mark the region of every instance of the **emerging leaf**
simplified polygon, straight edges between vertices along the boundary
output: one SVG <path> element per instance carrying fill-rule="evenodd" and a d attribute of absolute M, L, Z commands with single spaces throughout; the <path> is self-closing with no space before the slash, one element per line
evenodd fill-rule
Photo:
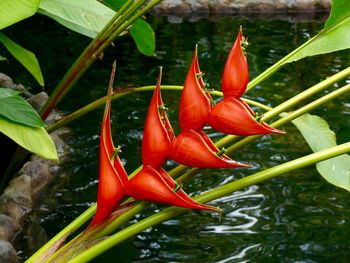
<path fill-rule="evenodd" d="M 0 32 L 0 41 L 13 56 L 28 70 L 41 86 L 44 86 L 44 82 L 40 66 L 34 54 L 17 44 Z"/>

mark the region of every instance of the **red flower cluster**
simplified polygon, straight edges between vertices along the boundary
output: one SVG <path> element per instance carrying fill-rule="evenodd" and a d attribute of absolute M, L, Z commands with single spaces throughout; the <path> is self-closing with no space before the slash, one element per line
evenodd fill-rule
<path fill-rule="evenodd" d="M 112 79 L 110 83 L 100 137 L 100 168 L 96 215 L 89 226 L 93 226 L 102 222 L 118 207 L 123 197 L 128 196 L 141 200 L 156 202 L 193 209 L 208 210 L 219 210 L 214 207 L 201 204 L 191 199 L 161 166 L 169 159 L 184 165 L 201 168 L 232 168 L 249 166 L 232 160 L 217 148 L 211 140 L 201 129 L 207 124 L 215 129 L 224 133 L 246 136 L 256 134 L 279 133 L 283 132 L 270 127 L 266 123 L 255 120 L 253 111 L 249 107 L 240 97 L 244 94 L 248 81 L 248 66 L 242 47 L 242 32 L 240 31 L 229 55 L 223 72 L 222 87 L 224 99 L 213 107 L 210 94 L 205 91 L 205 87 L 199 67 L 196 48 L 193 58 L 192 63 L 185 81 L 180 103 L 179 117 L 181 132 L 176 137 L 166 114 L 166 108 L 162 100 L 160 88 L 161 82 L 161 70 L 158 80 L 149 108 L 145 124 L 142 145 L 142 159 L 143 167 L 137 174 L 129 178 L 118 156 L 118 149 L 114 147 L 111 136 L 110 117 L 110 107 L 112 91 Z"/>

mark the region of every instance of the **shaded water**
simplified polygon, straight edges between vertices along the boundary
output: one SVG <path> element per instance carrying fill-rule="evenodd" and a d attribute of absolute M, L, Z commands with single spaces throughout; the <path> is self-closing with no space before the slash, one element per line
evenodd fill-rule
<path fill-rule="evenodd" d="M 330 185 L 320 177 L 313 166 L 234 193 L 211 203 L 225 210 L 220 221 L 217 214 L 193 211 L 147 230 L 98 258 L 94 262 L 137 262 L 350 262 L 350 241 L 348 237 L 350 230 L 350 205 L 348 192 Z M 153 58 L 144 57 L 136 52 L 133 44 L 126 38 L 119 41 L 114 49 L 110 48 L 105 54 L 104 59 L 95 65 L 61 104 L 61 109 L 69 112 L 105 94 L 111 63 L 116 58 L 118 65 L 116 85 L 121 86 L 155 85 L 159 65 L 164 66 L 163 84 L 183 84 L 192 56 L 194 45 L 198 43 L 201 69 L 206 73 L 205 78 L 212 88 L 219 88 L 222 71 L 227 54 L 235 38 L 239 25 L 243 25 L 245 34 L 249 39 L 248 59 L 251 79 L 322 29 L 322 22 L 295 22 L 229 17 L 212 20 L 203 19 L 194 23 L 186 22 L 179 24 L 168 23 L 166 18 L 151 17 L 150 21 L 155 30 L 157 38 L 157 56 Z M 103 111 L 102 107 L 69 126 L 73 134 L 67 139 L 72 151 L 70 160 L 65 163 L 63 176 L 53 184 L 43 198 L 43 204 L 32 213 L 51 237 L 80 214 L 95 200 L 97 185 L 99 132 Z M 310 150 L 292 124 L 282 128 L 289 133 L 285 135 L 266 136 L 236 152 L 233 156 L 238 161 L 254 164 L 254 168 L 230 170 L 203 170 L 189 181 L 184 188 L 193 195 L 264 169 L 310 153 Z M 272 78 L 264 82 L 245 96 L 273 106 L 349 65 L 349 52 L 343 51 L 328 55 L 305 59 L 297 63 L 288 65 Z M 136 94 L 113 103 L 112 116 L 113 137 L 116 143 L 121 145 L 123 152 L 121 156 L 129 173 L 140 165 L 140 148 L 144 121 L 151 93 Z M 45 50 L 45 41 L 36 40 L 34 49 L 41 50 L 48 88 L 52 88 L 72 60 L 87 43 L 87 39 L 73 34 L 67 38 L 65 30 L 45 20 L 32 23 L 45 23 L 49 30 L 41 34 L 59 39 L 59 45 L 50 45 L 50 50 Z M 313 112 L 325 118 L 337 134 L 339 143 L 350 140 L 350 113 L 349 94 L 332 102 Z M 170 109 L 169 114 L 172 123 L 177 128 L 177 109 L 179 94 L 175 92 L 163 92 L 163 99 Z M 134 222 L 162 208 L 152 204 L 143 214 L 135 217 Z M 221 134 L 213 134 L 215 140 Z"/>

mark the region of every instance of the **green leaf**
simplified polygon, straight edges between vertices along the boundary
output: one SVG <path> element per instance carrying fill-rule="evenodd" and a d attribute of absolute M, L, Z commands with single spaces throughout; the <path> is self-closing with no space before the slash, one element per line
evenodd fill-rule
<path fill-rule="evenodd" d="M 19 124 L 13 122 L 0 117 L 0 132 L 1 132 L 13 140 L 18 144 L 29 151 L 47 159 L 52 160 L 58 161 L 58 157 L 55 145 L 50 136 L 43 127 L 39 128 L 31 127 Z"/>
<path fill-rule="evenodd" d="M 87 0 L 77 0 L 73 1 L 69 0 L 42 0 L 40 4 L 39 13 L 48 16 L 64 26 L 74 31 L 89 37 L 94 38 L 104 27 L 115 14 L 115 11 L 95 0 L 89 0 L 87 5 Z M 134 40 L 139 51 L 145 55 L 149 56 L 153 56 L 155 51 L 155 35 L 151 26 L 145 21 L 141 19 L 137 19 L 129 30 Z M 127 1 L 121 0 L 112 2 L 108 2 L 113 9 L 117 10 Z"/>
<path fill-rule="evenodd" d="M 41 0 L 1 0 L 0 3 L 0 29 L 2 29 L 8 26 L 24 19 L 33 15 L 37 11 L 40 1 Z"/>
<path fill-rule="evenodd" d="M 43 87 L 44 83 L 44 82 L 39 63 L 38 62 L 34 54 L 17 44 L 0 32 L 0 41 L 13 56 L 27 69 L 38 82 Z"/>
<path fill-rule="evenodd" d="M 25 125 L 33 127 L 44 127 L 45 125 L 41 118 L 34 108 L 23 98 L 16 93 L 9 89 L 0 88 L 0 115 L 6 118 L 11 121 Z"/>
<path fill-rule="evenodd" d="M 14 96 L 20 93 L 19 92 L 19 91 L 13 89 L 5 88 L 0 87 L 0 99 L 9 97 Z"/>
<path fill-rule="evenodd" d="M 349 0 L 333 0 L 331 12 L 323 30 L 318 34 L 292 53 L 284 62 L 283 64 L 289 63 L 301 59 L 305 57 L 323 54 L 345 49 L 350 48 L 350 7 Z"/>
<path fill-rule="evenodd" d="M 39 13 L 43 14 L 50 17 L 55 20 L 59 23 L 68 28 L 74 31 L 87 36 L 93 38 L 101 31 L 111 18 L 115 15 L 114 11 L 106 6 L 95 0 L 73 0 L 75 1 L 67 0 L 42 0 L 39 7 Z"/>
<path fill-rule="evenodd" d="M 152 28 L 145 20 L 140 19 L 136 20 L 129 30 L 130 33 L 134 40 L 137 47 L 141 53 L 147 56 L 154 56 L 155 50 L 155 36 L 154 32 Z"/>
<path fill-rule="evenodd" d="M 336 137 L 333 131 L 331 131 L 327 122 L 321 118 L 314 115 L 306 114 L 302 116 L 292 121 L 292 122 L 300 131 L 312 150 L 316 152 L 332 147 L 336 146 Z M 318 171 L 328 182 L 332 184 L 350 191 L 350 156 L 345 154 L 340 156 L 315 164 Z"/>
<path fill-rule="evenodd" d="M 137 47 L 141 53 L 147 56 L 154 56 L 156 44 L 155 41 L 155 35 L 153 30 L 151 26 L 146 21 L 142 19 L 137 19 L 132 26 L 129 31 L 134 40 Z M 104 0 L 105 3 L 109 6 L 116 11 L 117 10 L 121 8 L 127 1 L 128 0 Z"/>
<path fill-rule="evenodd" d="M 6 61 L 8 59 L 0 55 L 0 61 Z"/>

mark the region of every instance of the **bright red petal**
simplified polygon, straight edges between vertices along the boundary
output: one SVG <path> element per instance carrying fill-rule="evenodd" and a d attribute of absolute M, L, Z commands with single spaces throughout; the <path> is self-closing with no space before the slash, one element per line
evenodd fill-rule
<path fill-rule="evenodd" d="M 206 140 L 211 140 L 207 137 L 204 139 L 203 133 L 199 133 L 193 130 L 187 130 L 180 133 L 173 142 L 172 147 L 171 156 L 170 154 L 171 159 L 181 164 L 193 167 L 202 168 L 227 168 L 246 167 L 248 166 L 234 161 L 230 159 L 227 156 L 221 157 L 218 156 L 219 149 L 218 151 L 211 141 L 210 143 Z"/>
<path fill-rule="evenodd" d="M 191 129 L 198 130 L 202 129 L 206 122 L 207 117 L 211 108 L 210 101 L 210 96 L 205 93 L 203 89 L 204 88 L 204 84 L 199 67 L 197 55 L 197 49 L 196 47 L 190 68 L 185 81 L 184 86 L 181 97 L 180 104 L 179 115 L 179 119 L 181 130 Z"/>
<path fill-rule="evenodd" d="M 209 206 L 204 205 L 197 202 L 190 198 L 181 188 L 177 190 L 175 189 L 176 185 L 175 181 L 162 169 L 158 170 L 155 169 L 150 166 L 144 166 L 142 170 L 133 177 L 130 180 L 127 187 L 127 194 L 138 200 L 142 200 L 161 203 L 193 209 L 206 210 L 218 210 L 217 208 Z"/>
<path fill-rule="evenodd" d="M 285 132 L 273 128 L 269 126 L 265 123 L 256 121 L 253 115 L 251 110 L 247 104 L 240 100 L 233 98 L 225 98 L 214 107 L 210 113 L 208 120 L 209 125 L 216 130 L 224 133 L 242 136 L 246 136 L 260 134 L 268 134 L 275 133 L 280 134 Z"/>
<path fill-rule="evenodd" d="M 231 97 L 236 98 L 240 98 L 244 93 L 246 89 L 248 82 L 248 66 L 246 58 L 242 49 L 241 44 L 243 36 L 242 33 L 242 29 L 238 34 L 235 42 L 228 56 L 224 69 L 222 79 L 222 89 L 225 98 Z"/>
<path fill-rule="evenodd" d="M 112 140 L 110 122 L 110 109 L 112 90 L 112 86 L 115 69 L 114 67 L 113 70 L 109 87 L 103 120 L 100 135 L 100 158 L 99 179 L 97 199 L 97 210 L 94 218 L 88 227 L 101 223 L 118 207 L 120 200 L 125 196 L 124 187 L 128 180 L 127 174 L 118 156 L 114 154 L 115 148 Z"/>
<path fill-rule="evenodd" d="M 162 100 L 160 91 L 161 73 L 158 79 L 157 86 L 154 92 L 149 108 L 148 113 L 145 124 L 142 143 L 142 161 L 144 165 L 149 165 L 156 168 L 160 167 L 166 160 L 169 154 L 171 144 L 174 134 L 164 109 L 160 108 L 164 105 Z"/>

